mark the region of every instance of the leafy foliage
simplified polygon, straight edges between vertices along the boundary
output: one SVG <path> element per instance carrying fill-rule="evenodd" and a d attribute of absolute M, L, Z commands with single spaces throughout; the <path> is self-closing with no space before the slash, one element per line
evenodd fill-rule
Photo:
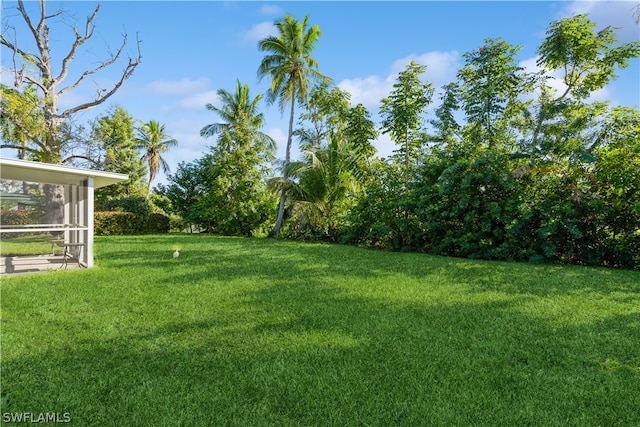
<path fill-rule="evenodd" d="M 144 161 L 140 156 L 135 136 L 134 120 L 124 107 L 118 105 L 109 109 L 108 112 L 98 117 L 92 125 L 92 137 L 101 143 L 105 156 L 101 166 L 106 171 L 128 174 L 129 179 L 124 182 L 105 187 L 96 191 L 96 198 L 101 199 L 123 195 L 141 195 L 146 193 L 146 187 L 144 183 L 144 177 L 147 172 Z"/>
<path fill-rule="evenodd" d="M 194 224 L 209 231 L 229 235 L 249 236 L 261 232 L 261 228 L 270 220 L 270 212 L 274 203 L 273 194 L 267 190 L 264 178 L 268 171 L 266 165 L 273 157 L 275 143 L 271 138 L 260 130 L 264 122 L 264 118 L 257 108 L 262 95 L 251 98 L 248 85 L 237 81 L 235 92 L 231 93 L 223 89 L 217 91 L 223 106 L 218 107 L 208 104 L 206 108 L 219 115 L 223 122 L 210 124 L 202 128 L 201 135 L 207 137 L 218 135 L 216 146 L 211 147 L 211 152 L 195 162 L 187 164 L 181 163 L 176 174 L 169 176 L 170 185 L 159 187 L 159 193 L 170 199 L 174 209 L 190 224 Z"/>
<path fill-rule="evenodd" d="M 425 120 L 423 116 L 425 109 L 431 102 L 433 91 L 433 86 L 430 82 L 422 83 L 419 78 L 426 70 L 425 66 L 412 61 L 399 75 L 393 89 L 389 97 L 382 99 L 382 105 L 380 111 L 382 118 L 382 133 L 389 133 L 391 138 L 400 148 L 396 151 L 398 159 L 402 159 L 404 166 L 405 185 L 408 185 L 409 178 L 415 166 L 417 153 L 424 140 L 424 132 L 422 128 Z"/>
<path fill-rule="evenodd" d="M 136 129 L 137 136 L 134 140 L 134 147 L 143 151 L 142 159 L 147 162 L 149 177 L 148 185 L 149 189 L 158 171 L 161 170 L 166 173 L 169 172 L 169 167 L 166 161 L 161 154 L 168 152 L 170 148 L 177 145 L 178 141 L 165 133 L 165 125 L 153 120 L 148 121 Z"/>
<path fill-rule="evenodd" d="M 152 199 L 139 195 L 137 196 L 125 196 L 98 201 L 96 204 L 96 212 L 94 216 L 95 224 L 95 231 L 96 235 L 115 235 L 130 234 L 153 233 L 165 233 L 170 231 L 170 223 L 169 218 L 165 212 L 153 204 Z"/>
<path fill-rule="evenodd" d="M 1 95 L 0 100 L 0 125 L 2 129 L 3 148 L 17 148 L 19 152 L 19 158 L 24 159 L 40 160 L 41 156 L 39 154 L 43 148 L 37 141 L 33 142 L 31 135 L 39 135 L 41 140 L 45 130 L 45 124 L 43 114 L 40 109 L 42 100 L 38 97 L 37 90 L 33 85 L 26 86 L 22 91 L 0 84 Z"/>
<path fill-rule="evenodd" d="M 414 173 L 405 177 L 407 197 L 400 196 L 398 170 L 402 167 L 398 157 L 378 167 L 378 173 L 351 212 L 351 225 L 345 238 L 351 242 L 398 250 L 407 249 L 453 256 L 538 262 L 558 262 L 638 269 L 640 265 L 640 163 L 639 159 L 640 117 L 637 108 L 612 108 L 605 102 L 589 102 L 589 96 L 615 78 L 615 69 L 627 67 L 630 58 L 640 57 L 640 42 L 618 45 L 611 27 L 594 33 L 594 24 L 582 15 L 552 23 L 539 50 L 542 71 L 535 75 L 523 72 L 515 58 L 518 48 L 498 39 L 486 39 L 484 45 L 463 55 L 465 62 L 456 81 L 444 86 L 439 106 L 430 122 L 435 132 L 423 140 L 436 143 L 430 146 L 416 145 L 424 153 Z M 390 115 L 387 107 L 384 125 L 388 131 L 398 124 L 406 127 L 401 116 Z M 562 73 L 563 88 L 559 94 L 550 86 L 551 73 Z M 415 133 L 427 131 L 421 126 Z"/>
<path fill-rule="evenodd" d="M 302 160 L 290 164 L 290 170 L 285 173 L 290 179 L 271 179 L 271 185 L 280 191 L 286 191 L 292 202 L 287 236 L 308 237 L 332 240 L 336 240 L 349 209 L 353 206 L 353 198 L 362 188 L 369 174 L 369 156 L 376 152 L 370 140 L 376 133 L 375 128 L 369 117 L 368 111 L 361 105 L 349 107 L 349 94 L 336 87 L 331 87 L 326 83 L 313 88 L 306 104 L 306 113 L 301 115 L 300 127 L 296 131 L 302 151 Z"/>
<path fill-rule="evenodd" d="M 270 36 L 257 43 L 260 50 L 267 53 L 260 63 L 258 70 L 258 76 L 260 80 L 267 76 L 271 77 L 271 84 L 267 92 L 267 101 L 271 104 L 279 100 L 280 111 L 284 111 L 288 103 L 290 107 L 288 135 L 283 169 L 285 173 L 283 180 L 288 180 L 287 173 L 291 159 L 291 149 L 294 130 L 294 116 L 296 102 L 304 102 L 313 83 L 331 81 L 328 77 L 321 74 L 318 69 L 318 62 L 311 56 L 321 34 L 319 26 L 315 25 L 309 26 L 308 15 L 301 22 L 289 15 L 276 21 L 277 36 Z M 274 236 L 278 234 L 283 224 L 286 199 L 287 195 L 285 191 L 281 192 L 276 223 L 269 235 Z"/>

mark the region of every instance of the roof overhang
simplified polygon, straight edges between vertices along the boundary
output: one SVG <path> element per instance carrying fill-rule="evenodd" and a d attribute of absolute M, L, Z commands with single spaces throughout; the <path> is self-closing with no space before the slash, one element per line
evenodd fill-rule
<path fill-rule="evenodd" d="M 0 158 L 0 177 L 3 179 L 20 181 L 35 182 L 64 185 L 82 185 L 89 177 L 93 178 L 94 188 L 100 188 L 123 181 L 128 180 L 128 175 L 116 173 L 64 166 L 60 165 L 13 159 Z"/>

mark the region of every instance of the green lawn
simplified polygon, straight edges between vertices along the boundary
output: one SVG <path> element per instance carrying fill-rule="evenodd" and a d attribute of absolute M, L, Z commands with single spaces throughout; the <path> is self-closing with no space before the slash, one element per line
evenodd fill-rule
<path fill-rule="evenodd" d="M 543 426 L 640 426 L 640 273 L 600 269 L 472 261 L 405 253 L 389 253 L 350 247 L 261 239 L 226 238 L 201 235 L 155 235 L 151 236 L 96 238 L 96 265 L 95 269 L 3 278 L 1 286 L 2 324 L 1 361 L 2 415 L 25 413 L 65 413 L 78 426 L 416 426 L 420 425 Z M 180 248 L 180 258 L 172 259 L 174 248 Z"/>
<path fill-rule="evenodd" d="M 19 234 L 5 233 L 0 239 L 0 256 L 9 256 L 32 255 L 51 254 L 52 250 L 51 244 L 51 240 L 57 238 L 48 234 L 37 234 L 29 233 Z"/>

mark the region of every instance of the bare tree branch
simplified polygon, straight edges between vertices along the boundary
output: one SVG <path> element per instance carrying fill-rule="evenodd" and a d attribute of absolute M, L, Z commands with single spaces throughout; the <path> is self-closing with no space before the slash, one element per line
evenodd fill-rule
<path fill-rule="evenodd" d="M 23 79 L 27 77 L 24 73 L 24 67 L 17 69 L 15 58 L 16 54 L 20 56 L 30 62 L 34 63 L 38 63 L 38 57 L 31 53 L 25 51 L 21 49 L 15 44 L 11 42 L 5 38 L 4 33 L 0 33 L 0 43 L 12 51 L 14 55 L 14 69 L 13 69 L 15 80 L 14 86 L 18 87 Z M 44 90 L 44 86 L 38 81 L 34 81 L 34 79 L 28 79 L 33 83 L 37 85 L 40 89 Z"/>
<path fill-rule="evenodd" d="M 68 109 L 61 113 L 59 117 L 67 118 L 78 112 L 86 110 L 101 104 L 102 103 L 112 96 L 133 73 L 138 65 L 141 63 L 140 42 L 141 42 L 137 36 L 138 56 L 135 58 L 129 58 L 129 62 L 123 72 L 119 81 L 114 85 L 112 89 L 103 94 L 99 94 L 97 98 L 93 101 L 82 104 Z"/>
<path fill-rule="evenodd" d="M 26 83 L 38 88 L 38 95 L 41 99 L 42 129 L 32 128 L 28 121 L 22 122 L 20 117 L 9 115 L 7 111 L 3 111 L 3 118 L 28 139 L 31 146 L 27 151 L 42 154 L 48 161 L 59 162 L 65 155 L 65 162 L 74 159 L 92 160 L 89 154 L 76 155 L 69 151 L 69 144 L 74 143 L 63 135 L 63 126 L 75 113 L 87 110 L 103 103 L 118 91 L 126 80 L 130 77 L 141 62 L 140 40 L 136 34 L 137 54 L 130 57 L 110 90 L 100 90 L 94 99 L 61 112 L 58 109 L 58 100 L 61 95 L 76 88 L 86 81 L 88 77 L 122 61 L 128 41 L 127 33 L 122 34 L 122 42 L 116 51 L 107 50 L 107 58 L 94 68 L 80 73 L 78 78 L 70 84 L 65 82 L 72 70 L 72 64 L 81 47 L 87 44 L 94 34 L 96 19 L 101 6 L 96 6 L 83 23 L 82 27 L 74 25 L 72 39 L 65 56 L 61 58 L 61 68 L 54 78 L 50 46 L 48 19 L 61 15 L 63 10 L 47 15 L 46 10 L 46 0 L 38 0 L 38 10 L 31 18 L 25 9 L 25 0 L 17 0 L 17 15 L 23 19 L 27 29 L 26 34 L 31 33 L 35 46 L 34 53 L 26 51 L 28 44 L 20 46 L 16 34 L 11 41 L 6 37 L 7 31 L 0 32 L 0 43 L 13 52 L 13 65 L 14 85 L 17 90 Z M 21 145 L 16 142 L 3 144 L 3 148 L 24 149 Z"/>
<path fill-rule="evenodd" d="M 48 48 L 48 30 L 46 30 L 46 25 L 45 2 L 40 2 L 40 20 L 37 27 L 34 26 L 29 16 L 24 7 L 24 4 L 22 0 L 18 0 L 18 4 L 17 8 L 34 37 L 41 57 L 30 55 L 31 58 L 35 60 L 35 65 L 38 67 L 45 78 L 50 78 L 50 68 L 47 64 L 49 63 Z"/>
<path fill-rule="evenodd" d="M 12 50 L 13 74 L 14 72 L 14 88 L 18 88 L 22 85 L 23 79 L 24 65 L 22 64 L 20 69 L 18 69 L 16 58 L 17 53 L 16 50 Z M 17 40 L 17 33 L 14 27 L 14 40 Z M 4 39 L 4 36 L 1 37 Z"/>
<path fill-rule="evenodd" d="M 87 70 L 72 84 L 63 88 L 58 91 L 58 95 L 62 94 L 68 90 L 76 88 L 87 76 L 94 74 L 107 67 L 113 64 L 118 60 L 126 45 L 127 41 L 127 36 L 125 33 L 123 37 L 123 42 L 116 54 L 111 57 L 108 61 L 103 62 L 97 67 L 91 70 Z M 62 81 L 66 77 L 67 71 L 67 64 L 65 64 L 60 76 L 55 80 Z"/>
<path fill-rule="evenodd" d="M 95 26 L 93 22 L 101 6 L 97 5 L 92 15 L 87 18 L 86 22 L 84 35 L 82 37 L 77 29 L 74 25 L 75 40 L 71 47 L 69 52 L 62 62 L 62 68 L 60 74 L 55 79 L 56 82 L 60 82 L 64 80 L 68 73 L 69 65 L 76 53 L 78 48 L 89 40 L 93 34 Z M 84 77 L 81 77 L 74 85 L 68 87 L 70 88 L 76 87 L 81 82 Z M 65 88 L 58 93 L 64 92 Z"/>

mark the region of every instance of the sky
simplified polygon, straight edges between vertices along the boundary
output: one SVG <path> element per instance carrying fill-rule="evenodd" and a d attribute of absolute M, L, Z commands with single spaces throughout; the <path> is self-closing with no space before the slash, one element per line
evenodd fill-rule
<path fill-rule="evenodd" d="M 272 22 L 288 14 L 301 20 L 308 14 L 310 24 L 318 24 L 322 33 L 313 55 L 318 62 L 320 72 L 330 77 L 337 86 L 350 93 L 352 105 L 363 103 L 377 122 L 381 99 L 389 94 L 399 73 L 412 60 L 427 66 L 423 79 L 432 82 L 436 88 L 455 80 L 457 70 L 463 65 L 463 53 L 482 47 L 486 38 L 499 38 L 522 47 L 517 57 L 521 65 L 531 71 L 536 70 L 536 52 L 550 23 L 558 19 L 586 12 L 597 25 L 596 30 L 613 25 L 620 42 L 640 40 L 640 26 L 635 21 L 634 8 L 639 1 L 405 1 L 131 1 L 100 1 L 94 35 L 73 60 L 69 80 L 108 58 L 107 51 L 117 49 L 125 32 L 128 36 L 126 53 L 136 56 L 136 34 L 141 41 L 142 62 L 117 93 L 100 106 L 75 116 L 76 123 L 86 123 L 117 105 L 124 107 L 134 119 L 144 122 L 155 120 L 165 125 L 166 132 L 179 142 L 165 157 L 173 173 L 180 162 L 190 162 L 203 156 L 216 141 L 200 137 L 200 129 L 209 124 L 219 122 L 219 117 L 205 108 L 205 104 L 221 105 L 216 93 L 221 88 L 233 93 L 237 79 L 249 84 L 251 97 L 266 93 L 270 79 L 258 80 L 257 68 L 264 55 L 257 47 L 259 40 L 276 33 Z M 50 23 L 54 64 L 58 64 L 72 42 L 74 21 L 81 27 L 98 2 L 48 0 L 47 12 L 66 11 Z M 610 101 L 612 105 L 638 106 L 640 102 L 640 63 L 635 58 L 628 69 L 619 70 L 617 80 L 591 98 Z M 61 97 L 59 107 L 66 108 L 91 100 L 98 90 L 112 88 L 126 62 L 120 61 L 85 80 L 84 84 Z M 263 101 L 260 107 L 266 118 L 264 130 L 278 143 L 277 157 L 284 158 L 288 115 L 281 112 L 277 104 L 269 105 Z M 15 26 L 19 45 L 27 46 L 30 35 L 11 1 L 2 1 L 2 21 Z M 6 69 L 11 67 L 11 56 L 3 46 L 1 82 L 13 84 Z M 381 157 L 390 154 L 395 147 L 385 134 L 375 144 Z M 35 13 L 37 2 L 26 1 L 26 8 Z M 160 173 L 154 184 L 167 182 L 165 174 Z M 427 117 L 439 103 L 437 92 Z M 14 153 L 2 150 L 2 157 L 14 157 Z"/>

